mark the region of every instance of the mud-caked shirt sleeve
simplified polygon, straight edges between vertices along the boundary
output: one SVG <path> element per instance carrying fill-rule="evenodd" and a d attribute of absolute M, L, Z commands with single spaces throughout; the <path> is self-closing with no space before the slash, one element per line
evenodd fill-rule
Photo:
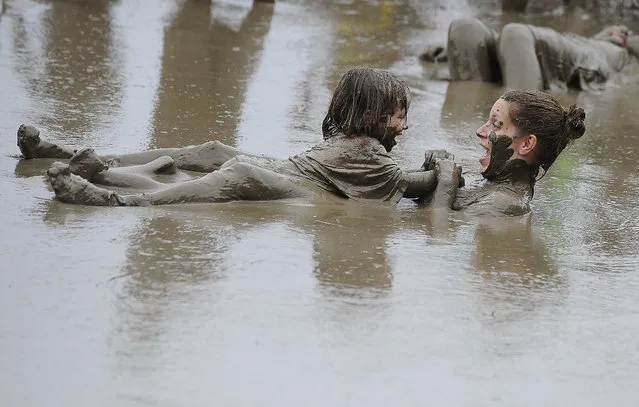
<path fill-rule="evenodd" d="M 407 182 L 402 171 L 378 140 L 367 136 L 348 136 L 340 135 L 329 139 L 317 145 L 303 153 L 289 158 L 299 171 L 299 175 L 310 180 L 323 189 L 351 199 L 386 201 L 396 203 L 401 199 L 407 187 Z"/>

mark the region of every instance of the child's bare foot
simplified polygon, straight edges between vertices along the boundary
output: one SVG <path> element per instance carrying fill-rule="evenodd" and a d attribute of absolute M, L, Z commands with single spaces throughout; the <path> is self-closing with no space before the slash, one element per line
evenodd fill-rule
<path fill-rule="evenodd" d="M 90 182 L 94 174 L 108 169 L 108 167 L 98 156 L 92 148 L 83 148 L 75 153 L 70 159 L 69 164 L 69 169 L 72 174 L 78 175 Z"/>
<path fill-rule="evenodd" d="M 39 130 L 35 127 L 31 125 L 22 124 L 17 131 L 17 144 L 25 159 L 38 158 L 49 158 L 70 159 L 74 154 L 76 150 L 63 146 L 54 144 L 45 140 L 41 139 Z"/>
<path fill-rule="evenodd" d="M 70 172 L 69 165 L 59 162 L 55 162 L 47 172 L 47 178 L 51 185 L 55 193 L 58 200 L 66 203 L 99 206 L 120 206 L 124 205 L 124 201 L 113 192 L 97 187 L 86 180 Z"/>
<path fill-rule="evenodd" d="M 40 142 L 40 133 L 38 129 L 30 125 L 22 124 L 19 128 L 17 132 L 17 145 L 25 158 L 28 159 L 37 157 L 36 153 L 36 149 Z"/>

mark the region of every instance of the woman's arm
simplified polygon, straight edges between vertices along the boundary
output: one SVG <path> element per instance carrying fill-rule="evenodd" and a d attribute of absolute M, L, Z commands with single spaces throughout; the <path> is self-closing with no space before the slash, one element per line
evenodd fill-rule
<path fill-rule="evenodd" d="M 439 207 L 452 208 L 452 205 L 455 199 L 457 190 L 460 185 L 463 185 L 462 171 L 462 167 L 457 164 L 454 161 L 447 159 L 436 161 L 437 185 L 434 192 L 432 203 L 434 207 Z"/>

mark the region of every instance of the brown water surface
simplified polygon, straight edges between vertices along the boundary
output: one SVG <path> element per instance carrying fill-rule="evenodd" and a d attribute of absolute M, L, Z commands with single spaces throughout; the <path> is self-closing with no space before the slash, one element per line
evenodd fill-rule
<path fill-rule="evenodd" d="M 43 176 L 52 160 L 18 161 L 14 135 L 20 122 L 34 123 L 50 140 L 112 153 L 199 143 L 215 138 L 244 150 L 284 157 L 309 147 L 321 139 L 321 121 L 336 82 L 349 65 L 364 64 L 389 69 L 408 81 L 414 90 L 409 126 L 393 153 L 404 167 L 419 167 L 425 148 L 448 148 L 472 171 L 481 151 L 473 134 L 503 89 L 495 85 L 432 80 L 439 67 L 421 65 L 416 57 L 427 43 L 443 41 L 451 18 L 480 14 L 495 28 L 520 17 L 502 14 L 493 2 L 437 1 L 278 1 L 275 6 L 241 1 L 57 1 L 7 0 L 0 16 L 0 193 L 3 203 L 0 220 L 0 406 L 413 406 L 434 405 L 457 406 L 634 406 L 639 395 L 639 296 L 639 134 L 637 130 L 638 76 L 629 75 L 599 95 L 572 92 L 557 94 L 564 103 L 577 103 L 587 110 L 588 133 L 563 155 L 537 187 L 531 215 L 523 219 L 485 220 L 420 209 L 407 200 L 392 208 L 345 204 L 249 203 L 132 208 L 95 208 L 57 203 Z M 603 22 L 580 14 L 529 18 L 530 22 L 592 35 Z"/>

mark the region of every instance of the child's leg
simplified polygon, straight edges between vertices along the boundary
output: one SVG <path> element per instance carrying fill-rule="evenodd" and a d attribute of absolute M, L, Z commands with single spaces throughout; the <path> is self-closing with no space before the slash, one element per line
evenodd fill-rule
<path fill-rule="evenodd" d="M 212 141 L 199 145 L 178 148 L 162 148 L 133 153 L 117 155 L 104 155 L 100 157 L 106 164 L 113 167 L 145 164 L 163 156 L 169 156 L 175 161 L 175 165 L 180 169 L 203 172 L 210 172 L 216 170 L 227 160 L 239 154 L 245 154 L 234 148 L 217 141 Z M 41 139 L 39 130 L 32 126 L 22 124 L 18 130 L 17 135 L 17 144 L 25 158 L 56 158 L 67 159 L 72 157 L 76 150 L 68 147 L 57 145 Z"/>
<path fill-rule="evenodd" d="M 237 149 L 226 145 L 218 141 L 210 141 L 203 144 L 178 148 L 166 148 L 156 149 L 133 153 L 118 155 L 108 155 L 100 157 L 110 166 L 114 167 L 136 165 L 144 164 L 163 156 L 169 156 L 174 160 L 176 167 L 180 169 L 201 172 L 211 172 L 216 170 L 229 159 L 243 153 Z"/>
<path fill-rule="evenodd" d="M 303 197 L 314 197 L 313 192 L 297 183 L 287 176 L 249 164 L 241 162 L 194 180 L 170 185 L 163 189 L 144 194 L 130 195 L 120 195 L 98 187 L 90 183 L 82 178 L 70 173 L 67 165 L 60 163 L 55 163 L 47 172 L 47 177 L 60 201 L 77 204 L 104 206 L 138 206 L 196 202 L 226 202 L 234 200 L 272 200 Z"/>
<path fill-rule="evenodd" d="M 448 34 L 448 58 L 449 70 L 452 80 L 462 80 L 475 81 L 498 82 L 502 79 L 496 54 L 497 34 L 479 20 L 475 18 L 456 19 L 450 24 Z"/>
<path fill-rule="evenodd" d="M 163 173 L 175 173 L 175 168 L 173 159 L 167 156 L 161 157 L 146 164 L 127 167 L 115 168 L 109 168 L 95 153 L 93 149 L 89 148 L 85 148 L 80 150 L 69 159 L 69 168 L 70 172 L 96 184 L 111 186 L 141 189 L 158 189 L 167 185 L 154 180 L 150 177 L 156 174 Z"/>
<path fill-rule="evenodd" d="M 22 124 L 17 131 L 17 144 L 25 159 L 36 158 L 52 158 L 67 159 L 72 157 L 76 150 L 63 146 L 59 146 L 41 139 L 39 130 L 33 126 Z"/>

